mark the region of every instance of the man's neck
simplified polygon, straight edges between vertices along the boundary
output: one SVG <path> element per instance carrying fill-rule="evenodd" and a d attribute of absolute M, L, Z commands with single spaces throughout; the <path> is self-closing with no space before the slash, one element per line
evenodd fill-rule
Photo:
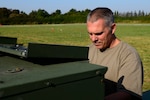
<path fill-rule="evenodd" d="M 120 43 L 120 40 L 117 38 L 116 38 L 111 42 L 110 47 L 111 48 L 112 48 L 116 46 Z"/>

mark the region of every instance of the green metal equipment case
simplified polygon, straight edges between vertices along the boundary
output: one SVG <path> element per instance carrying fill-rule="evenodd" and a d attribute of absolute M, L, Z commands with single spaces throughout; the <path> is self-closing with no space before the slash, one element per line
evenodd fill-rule
<path fill-rule="evenodd" d="M 53 53 L 52 57 L 47 53 L 39 56 L 35 55 L 38 50 L 36 47 L 34 54 L 33 55 L 29 53 L 30 49 L 25 52 L 27 52 L 25 55 L 21 56 L 15 55 L 14 52 L 11 55 L 10 52 L 4 52 L 3 45 L 1 49 L 3 50 L 0 53 L 0 100 L 103 100 L 104 98 L 104 86 L 103 81 L 104 75 L 107 69 L 106 67 L 90 64 L 89 64 L 85 55 L 86 54 L 80 56 L 76 56 L 77 53 L 81 51 L 81 47 L 80 48 L 73 46 L 63 46 L 55 45 L 58 48 L 61 47 L 61 49 L 64 49 L 63 54 L 67 54 L 65 51 L 65 47 L 67 52 L 70 50 L 71 51 L 75 49 L 75 51 L 66 56 L 68 58 L 62 57 L 66 55 L 64 55 L 58 54 L 61 56 L 56 56 L 56 59 Z M 47 49 L 50 53 L 52 48 L 50 50 L 49 48 L 54 45 L 49 45 L 46 44 L 45 51 L 47 47 Z M 48 60 L 52 60 L 52 59 L 59 60 L 55 63 L 52 63 L 52 62 Z M 86 53 L 88 49 L 86 47 L 82 48 Z M 4 49 L 11 49 L 8 46 Z M 47 61 L 43 63 L 42 59 L 46 60 Z M 39 52 L 39 53 L 44 51 L 44 50 Z M 47 55 L 49 56 L 47 58 L 46 55 Z M 62 60 L 62 59 L 66 59 L 67 60 Z M 41 43 L 39 46 L 41 47 Z M 68 59 L 72 59 L 71 61 Z M 41 59 L 42 63 L 40 61 Z M 32 49 L 31 50 L 33 53 Z M 51 51 L 54 52 L 56 51 Z M 61 63 L 58 62 L 60 61 Z"/>

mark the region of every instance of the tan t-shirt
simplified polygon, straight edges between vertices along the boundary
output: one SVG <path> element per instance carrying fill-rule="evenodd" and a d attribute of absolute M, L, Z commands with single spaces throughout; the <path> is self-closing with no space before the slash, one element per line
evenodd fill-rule
<path fill-rule="evenodd" d="M 109 48 L 102 52 L 98 49 L 92 44 L 89 48 L 89 62 L 93 64 L 96 64 L 108 67 L 108 70 L 105 75 L 105 78 L 110 80 L 114 82 L 116 82 L 118 81 L 120 77 L 124 76 L 123 82 L 122 83 L 126 89 L 135 93 L 141 96 L 142 94 L 142 88 L 143 76 L 143 72 L 142 68 L 143 66 L 139 56 L 135 49 L 126 43 L 121 41 L 118 45 L 112 48 Z"/>

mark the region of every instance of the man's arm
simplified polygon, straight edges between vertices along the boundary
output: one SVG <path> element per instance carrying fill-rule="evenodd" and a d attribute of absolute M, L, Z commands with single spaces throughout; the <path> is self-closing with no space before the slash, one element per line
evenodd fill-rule
<path fill-rule="evenodd" d="M 105 97 L 104 100 L 142 100 L 142 98 L 137 98 L 137 97 L 130 94 L 124 91 L 121 91 L 114 93 Z"/>

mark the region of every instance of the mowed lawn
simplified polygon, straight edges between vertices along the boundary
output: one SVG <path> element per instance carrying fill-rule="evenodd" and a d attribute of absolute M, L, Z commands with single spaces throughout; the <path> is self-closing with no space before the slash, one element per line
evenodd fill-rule
<path fill-rule="evenodd" d="M 6 26 L 4 25 L 0 26 L 0 36 L 18 37 L 18 43 L 23 43 L 25 47 L 26 46 L 27 46 L 29 42 L 34 42 L 52 44 L 56 44 L 71 45 L 86 46 L 90 44 L 91 43 L 89 39 L 85 24 L 54 24 L 50 25 L 10 25 Z M 143 91 L 150 90 L 150 46 L 150 24 L 117 24 L 117 26 L 116 35 L 123 41 L 127 42 L 136 48 L 140 55 L 144 65 L 144 78 Z"/>

